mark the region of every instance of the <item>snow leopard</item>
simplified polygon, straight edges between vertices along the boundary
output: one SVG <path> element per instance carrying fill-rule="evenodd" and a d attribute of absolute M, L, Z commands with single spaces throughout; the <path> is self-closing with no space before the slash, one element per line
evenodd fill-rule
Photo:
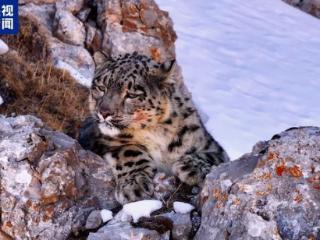
<path fill-rule="evenodd" d="M 97 66 L 89 98 L 89 108 L 92 118 L 85 123 L 83 128 L 85 133 L 80 136 L 80 142 L 86 147 L 104 158 L 112 167 L 116 182 L 115 196 L 117 201 L 122 204 L 152 197 L 154 191 L 153 178 L 158 171 L 163 171 L 175 176 L 182 182 L 192 186 L 196 185 L 200 186 L 212 166 L 229 161 L 229 157 L 222 147 L 207 131 L 191 98 L 191 94 L 187 91 L 184 84 L 177 77 L 178 67 L 175 60 L 170 60 L 159 62 L 135 52 L 120 56 L 115 59 L 107 59 Z"/>

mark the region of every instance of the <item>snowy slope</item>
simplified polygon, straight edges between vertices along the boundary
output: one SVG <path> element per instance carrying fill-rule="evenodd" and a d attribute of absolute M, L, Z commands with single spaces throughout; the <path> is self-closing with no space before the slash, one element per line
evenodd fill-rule
<path fill-rule="evenodd" d="M 161 8 L 168 11 L 173 19 L 178 36 L 177 47 L 177 58 L 183 70 L 183 74 L 196 102 L 210 117 L 207 126 L 210 131 L 215 137 L 226 149 L 233 159 L 251 150 L 252 146 L 259 140 L 268 139 L 274 134 L 292 126 L 307 125 L 320 125 L 320 20 L 306 14 L 284 3 L 280 0 L 190 0 L 186 1 L 176 0 L 156 0 Z"/>

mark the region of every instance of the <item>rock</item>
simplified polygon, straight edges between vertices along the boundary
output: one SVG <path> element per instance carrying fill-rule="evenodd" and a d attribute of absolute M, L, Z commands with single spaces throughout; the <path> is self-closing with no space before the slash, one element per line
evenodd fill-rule
<path fill-rule="evenodd" d="M 87 239 L 88 240 L 132 240 L 130 239 L 139 240 L 150 240 L 148 239 L 157 240 L 169 240 L 169 232 L 166 233 L 161 235 L 156 231 L 142 228 L 136 228 L 130 225 L 130 223 L 126 222 L 120 222 L 122 223 L 118 223 L 110 225 L 109 224 L 101 228 L 95 233 L 90 233 Z"/>
<path fill-rule="evenodd" d="M 19 0 L 19 5 L 24 5 L 30 3 L 36 4 L 37 5 L 46 4 L 50 4 L 54 3 L 58 1 L 61 1 L 59 0 Z M 20 9 L 20 6 L 19 7 Z"/>
<path fill-rule="evenodd" d="M 116 207 L 113 191 L 114 187 L 114 182 L 111 170 L 103 159 L 90 152 L 83 150 L 77 142 L 64 134 L 46 129 L 40 119 L 30 116 L 20 116 L 13 118 L 7 118 L 0 116 L 0 174 L 1 179 L 0 183 L 1 231 L 15 239 L 65 239 L 72 233 L 76 233 L 85 227 L 87 216 L 95 209 L 110 209 Z"/>
<path fill-rule="evenodd" d="M 82 22 L 86 22 L 87 19 L 91 11 L 91 9 L 87 7 L 86 7 L 77 14 L 78 19 L 82 21 Z"/>
<path fill-rule="evenodd" d="M 83 85 L 89 87 L 93 78 L 95 66 L 92 58 L 89 52 L 82 46 L 77 46 L 66 43 L 53 36 L 55 9 L 54 4 L 39 5 L 39 6 L 31 3 L 19 7 L 19 14 L 33 23 L 33 28 L 42 39 L 44 42 L 46 60 L 52 63 L 56 67 L 68 71 L 73 78 Z M 83 40 L 76 39 L 72 44 L 83 44 L 86 36 L 85 31 L 71 36 L 71 43 L 73 36 L 84 35 L 80 37 Z M 85 30 L 82 23 L 70 13 L 66 13 L 66 16 L 69 16 L 82 26 L 81 29 Z M 62 18 L 60 23 L 64 23 L 66 25 L 71 24 L 65 22 L 63 17 L 58 14 Z M 70 26 L 69 29 L 74 29 L 75 26 Z M 35 53 L 40 50 L 34 49 Z M 40 44 L 33 46 L 35 48 Z M 69 36 L 67 35 L 63 35 L 62 37 Z"/>
<path fill-rule="evenodd" d="M 303 11 L 308 13 L 316 17 L 320 18 L 320 1 L 318 0 L 282 0 L 289 4 L 294 6 L 302 10 Z"/>
<path fill-rule="evenodd" d="M 59 9 L 58 9 L 55 14 L 56 28 L 55 35 L 62 41 L 69 44 L 83 46 L 86 36 L 86 32 L 83 23 L 70 12 L 65 10 Z"/>
<path fill-rule="evenodd" d="M 129 215 L 127 214 L 122 210 L 118 212 L 114 217 L 108 224 L 110 225 L 117 224 L 121 222 L 132 222 L 133 218 Z"/>
<path fill-rule="evenodd" d="M 173 224 L 172 234 L 172 238 L 175 240 L 189 240 L 192 227 L 192 223 L 191 221 L 190 214 L 183 214 L 171 212 L 161 215 L 167 217 L 172 220 Z"/>
<path fill-rule="evenodd" d="M 114 1 L 108 1 L 96 0 L 92 1 L 76 0 L 24 0 L 20 2 L 19 14 L 28 19 L 35 21 L 39 28 L 43 29 L 42 34 L 46 40 L 46 49 L 42 50 L 50 55 L 45 59 L 52 62 L 55 67 L 61 68 L 66 70 L 79 82 L 84 85 L 89 87 L 93 78 L 94 66 L 91 55 L 98 51 L 102 51 L 112 57 L 117 57 L 121 54 L 128 53 L 137 52 L 151 57 L 157 61 L 162 61 L 175 58 L 175 54 L 174 43 L 176 39 L 176 35 L 173 29 L 173 24 L 167 12 L 160 10 L 154 0 L 147 0 L 137 1 L 133 0 L 127 1 L 118 0 Z M 181 71 L 177 67 L 177 78 L 182 80 Z"/>
<path fill-rule="evenodd" d="M 174 49 L 174 42 L 176 39 L 176 35 L 173 29 L 171 20 L 169 17 L 167 12 L 161 11 L 154 1 L 150 0 L 137 1 L 131 0 L 129 1 L 113 1 L 98 3 L 98 24 L 102 27 L 104 38 L 102 49 L 112 56 L 117 56 L 124 53 L 131 53 L 135 51 L 145 55 L 149 56 L 158 61 L 163 61 L 166 59 L 174 58 L 175 54 Z"/>
<path fill-rule="evenodd" d="M 98 51 L 101 49 L 102 41 L 102 35 L 101 31 L 93 26 L 92 25 L 94 24 L 88 24 L 86 25 L 87 33 L 85 43 L 88 50 L 93 53 Z"/>
<path fill-rule="evenodd" d="M 206 179 L 200 198 L 200 205 L 202 209 L 202 221 L 201 226 L 195 238 L 200 240 L 213 239 L 289 239 L 293 240 L 304 239 L 320 239 L 320 213 L 319 209 L 320 201 L 320 128 L 314 127 L 306 127 L 304 128 L 293 128 L 274 136 L 272 140 L 259 143 L 251 154 L 247 154 L 238 160 L 214 167 Z"/>
<path fill-rule="evenodd" d="M 102 221 L 101 214 L 99 210 L 95 210 L 91 212 L 86 221 L 86 223 L 85 228 L 90 230 L 91 229 L 95 229 L 99 227 L 102 223 Z"/>
<path fill-rule="evenodd" d="M 56 8 L 58 11 L 61 10 L 67 11 L 72 13 L 73 14 L 77 14 L 82 8 L 84 4 L 84 0 L 60 0 L 56 2 Z"/>
<path fill-rule="evenodd" d="M 41 30 L 41 35 L 43 35 L 46 37 L 52 36 L 54 18 L 56 9 L 54 4 L 49 4 L 37 5 L 33 3 L 30 3 L 25 5 L 19 6 L 19 16 L 25 17 L 27 19 L 35 23 L 36 27 L 40 28 Z M 23 28 L 23 25 L 20 27 Z"/>
<path fill-rule="evenodd" d="M 68 71 L 72 77 L 73 77 L 80 83 L 85 86 L 90 87 L 94 74 L 95 67 L 94 62 L 89 52 L 84 48 L 80 46 L 76 46 L 68 44 L 63 43 L 56 39 L 52 38 L 49 43 L 50 48 L 48 52 L 51 60 L 56 68 L 62 69 Z"/>
<path fill-rule="evenodd" d="M 7 53 L 9 51 L 9 47 L 7 45 L 4 41 L 0 39 L 0 55 Z"/>

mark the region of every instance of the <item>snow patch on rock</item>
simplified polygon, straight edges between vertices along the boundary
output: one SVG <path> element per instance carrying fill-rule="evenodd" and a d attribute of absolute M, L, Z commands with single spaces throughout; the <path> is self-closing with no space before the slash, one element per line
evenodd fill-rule
<path fill-rule="evenodd" d="M 0 55 L 7 53 L 9 50 L 8 46 L 7 45 L 4 41 L 0 39 Z M 0 100 L 0 104 L 1 106 L 1 102 Z"/>
<path fill-rule="evenodd" d="M 174 209 L 174 211 L 177 213 L 185 214 L 191 212 L 194 208 L 195 207 L 190 204 L 182 202 L 175 202 L 173 203 Z"/>
<path fill-rule="evenodd" d="M 138 221 L 140 217 L 150 217 L 150 214 L 155 211 L 161 208 L 162 208 L 163 205 L 161 201 L 155 200 L 141 200 L 143 201 L 139 201 L 126 204 L 123 206 L 123 210 L 125 214 L 132 216 L 134 222 L 136 222 Z"/>
<path fill-rule="evenodd" d="M 102 220 L 104 223 L 112 219 L 113 218 L 113 214 L 110 210 L 104 209 L 100 211 L 101 216 Z"/>

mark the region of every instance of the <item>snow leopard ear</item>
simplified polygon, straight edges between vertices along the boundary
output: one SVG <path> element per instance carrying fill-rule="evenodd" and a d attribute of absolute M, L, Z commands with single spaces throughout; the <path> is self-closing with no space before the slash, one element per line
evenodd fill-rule
<path fill-rule="evenodd" d="M 96 66 L 98 66 L 102 64 L 108 60 L 108 57 L 101 51 L 96 51 L 93 56 L 93 60 L 94 60 Z"/>
<path fill-rule="evenodd" d="M 168 60 L 158 65 L 157 66 L 155 73 L 155 76 L 158 80 L 165 81 L 170 78 L 170 76 L 174 69 L 176 64 L 176 60 L 174 59 L 172 60 Z"/>
<path fill-rule="evenodd" d="M 160 67 L 161 72 L 165 75 L 169 75 L 173 70 L 176 64 L 176 60 L 174 59 L 172 60 L 168 60 L 161 64 Z"/>

